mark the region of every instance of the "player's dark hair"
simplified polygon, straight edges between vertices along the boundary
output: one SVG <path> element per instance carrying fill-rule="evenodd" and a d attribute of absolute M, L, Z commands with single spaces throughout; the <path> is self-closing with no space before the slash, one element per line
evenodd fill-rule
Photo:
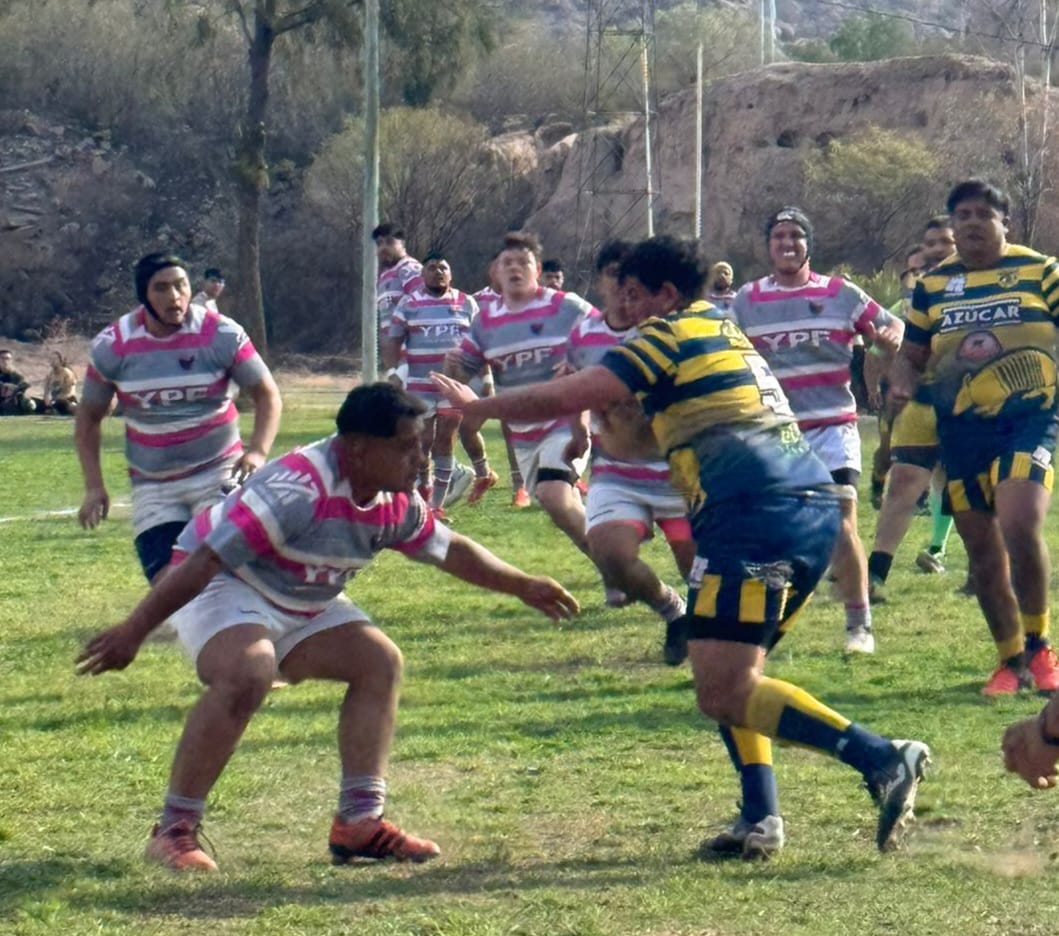
<path fill-rule="evenodd" d="M 536 234 L 528 231 L 516 231 L 505 234 L 500 252 L 512 249 L 528 250 L 539 261 L 542 255 L 542 245 Z"/>
<path fill-rule="evenodd" d="M 392 238 L 403 241 L 405 240 L 405 232 L 397 225 L 385 222 L 376 226 L 373 230 L 371 235 L 373 241 L 377 241 L 382 238 L 392 237 Z"/>
<path fill-rule="evenodd" d="M 613 239 L 605 242 L 601 245 L 595 259 L 594 268 L 596 273 L 600 274 L 609 266 L 615 263 L 620 264 L 635 246 L 630 242 L 618 239 Z"/>
<path fill-rule="evenodd" d="M 414 418 L 422 415 L 427 409 L 422 402 L 389 382 L 384 381 L 359 386 L 350 391 L 336 415 L 336 426 L 340 435 L 357 434 L 381 438 L 391 438 L 396 435 L 399 421 L 403 418 Z"/>
<path fill-rule="evenodd" d="M 222 280 L 224 279 L 222 271 L 217 268 L 207 268 L 204 272 L 204 279 L 209 280 Z"/>
<path fill-rule="evenodd" d="M 929 219 L 924 228 L 924 233 L 929 230 L 944 229 L 949 229 L 953 226 L 949 214 L 937 214 Z"/>
<path fill-rule="evenodd" d="M 957 205 L 962 202 L 973 199 L 981 199 L 992 208 L 1005 217 L 1009 214 L 1010 204 L 1008 196 L 998 187 L 981 179 L 973 178 L 957 184 L 950 192 L 946 201 L 946 208 L 949 214 L 953 214 Z"/>
<path fill-rule="evenodd" d="M 684 301 L 689 303 L 701 298 L 708 278 L 709 265 L 698 240 L 680 239 L 666 235 L 659 235 L 638 243 L 621 262 L 619 280 L 634 277 L 652 294 L 657 294 L 666 282 L 672 283 Z"/>
<path fill-rule="evenodd" d="M 443 252 L 439 250 L 435 250 L 426 255 L 421 262 L 422 266 L 424 267 L 429 263 L 433 261 L 447 261 L 447 258 Z"/>
<path fill-rule="evenodd" d="M 137 297 L 140 302 L 152 315 L 157 315 L 148 301 L 147 287 L 152 277 L 161 270 L 173 267 L 177 267 L 187 270 L 187 265 L 183 259 L 176 255 L 160 252 L 155 252 L 143 256 L 137 263 L 134 269 L 134 280 Z"/>
<path fill-rule="evenodd" d="M 542 272 L 559 273 L 563 272 L 562 262 L 556 258 L 550 258 L 542 261 Z"/>

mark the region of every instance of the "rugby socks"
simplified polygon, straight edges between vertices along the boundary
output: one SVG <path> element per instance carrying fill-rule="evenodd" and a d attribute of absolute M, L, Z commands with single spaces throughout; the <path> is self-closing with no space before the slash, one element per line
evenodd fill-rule
<path fill-rule="evenodd" d="M 740 778 L 742 797 L 740 813 L 743 819 L 752 824 L 756 824 L 768 816 L 780 816 L 776 780 L 772 764 L 771 740 L 763 735 L 746 729 L 729 727 L 721 725 L 719 731 L 730 758 Z"/>
<path fill-rule="evenodd" d="M 872 619 L 871 610 L 868 605 L 856 605 L 849 604 L 845 605 L 846 625 L 847 631 L 858 631 L 862 630 L 870 633 L 872 630 Z"/>
<path fill-rule="evenodd" d="M 165 798 L 161 815 L 158 824 L 159 830 L 166 830 L 176 823 L 184 820 L 193 828 L 200 824 L 205 810 L 205 800 L 184 797 L 168 792 Z"/>
<path fill-rule="evenodd" d="M 939 556 L 943 555 L 947 545 L 947 541 L 952 529 L 953 521 L 951 515 L 947 515 L 942 512 L 942 497 L 931 488 L 930 500 L 932 527 L 931 540 L 928 549 L 931 554 Z"/>
<path fill-rule="evenodd" d="M 1006 665 L 1017 666 L 1021 661 L 1023 653 L 1025 649 L 1026 639 L 1021 629 L 1020 632 L 1011 637 L 1001 641 L 996 641 L 997 650 L 1000 661 Z"/>
<path fill-rule="evenodd" d="M 877 579 L 882 582 L 886 581 L 889 574 L 894 559 L 893 555 L 880 551 L 873 551 L 870 555 L 868 561 L 868 569 L 869 577 Z"/>
<path fill-rule="evenodd" d="M 745 719 L 747 727 L 774 739 L 828 753 L 866 775 L 887 764 L 893 755 L 892 742 L 851 722 L 800 688 L 784 681 L 763 676 L 750 696 Z"/>
<path fill-rule="evenodd" d="M 668 586 L 664 586 L 661 600 L 650 602 L 650 607 L 667 623 L 671 622 L 684 615 L 686 610 L 685 602 L 675 590 Z"/>
<path fill-rule="evenodd" d="M 473 460 L 472 464 L 476 478 L 483 478 L 488 476 L 490 472 L 488 458 L 484 456 L 480 459 Z"/>
<path fill-rule="evenodd" d="M 1048 645 L 1049 620 L 1050 616 L 1049 610 L 1045 610 L 1042 614 L 1028 614 L 1020 612 L 1019 617 L 1022 630 L 1025 636 L 1025 645 L 1027 652 L 1031 654 L 1035 652 L 1042 646 Z"/>
<path fill-rule="evenodd" d="M 387 788 L 384 778 L 368 775 L 341 777 L 338 814 L 343 820 L 354 821 L 365 818 L 378 819 L 383 815 Z"/>
<path fill-rule="evenodd" d="M 455 455 L 436 455 L 434 459 L 434 482 L 432 498 L 432 506 L 440 507 L 444 504 L 455 465 Z"/>

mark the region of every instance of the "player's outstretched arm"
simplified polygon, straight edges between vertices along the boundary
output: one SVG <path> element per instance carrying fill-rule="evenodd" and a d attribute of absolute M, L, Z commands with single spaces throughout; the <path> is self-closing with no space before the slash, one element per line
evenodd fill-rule
<path fill-rule="evenodd" d="M 446 557 L 440 567 L 454 576 L 477 586 L 516 597 L 555 621 L 570 618 L 581 610 L 578 601 L 558 583 L 546 576 L 531 576 L 501 560 L 484 547 L 469 538 L 453 533 Z"/>
<path fill-rule="evenodd" d="M 123 670 L 133 661 L 146 637 L 171 615 L 197 596 L 222 567 L 221 559 L 207 545 L 201 545 L 183 563 L 166 571 L 124 622 L 97 634 L 88 642 L 74 662 L 79 675 L 98 675 L 110 670 Z"/>

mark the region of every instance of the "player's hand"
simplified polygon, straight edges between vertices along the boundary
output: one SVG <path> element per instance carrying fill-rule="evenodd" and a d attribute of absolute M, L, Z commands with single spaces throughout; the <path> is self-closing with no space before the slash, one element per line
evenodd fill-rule
<path fill-rule="evenodd" d="M 246 481 L 254 472 L 265 464 L 268 457 L 257 449 L 247 449 L 232 468 L 231 478 L 239 484 Z"/>
<path fill-rule="evenodd" d="M 99 633 L 88 642 L 75 661 L 77 671 L 79 675 L 99 675 L 109 670 L 121 670 L 127 667 L 134 659 L 144 639 L 125 622 Z"/>
<path fill-rule="evenodd" d="M 93 529 L 101 523 L 109 515 L 110 503 L 109 495 L 105 487 L 87 489 L 78 514 L 78 521 L 83 529 Z"/>
<path fill-rule="evenodd" d="M 537 610 L 556 622 L 570 618 L 581 611 L 577 600 L 557 582 L 547 576 L 534 576 L 528 578 L 519 596 L 524 603 Z"/>
<path fill-rule="evenodd" d="M 1002 746 L 1005 768 L 1009 771 L 1017 774 L 1029 785 L 1035 789 L 1043 789 L 1055 787 L 1059 781 L 1057 774 L 1057 763 L 1059 759 L 1059 748 L 1045 743 L 1041 735 L 1037 716 L 1012 724 L 1004 733 Z"/>
<path fill-rule="evenodd" d="M 453 410 L 461 410 L 467 405 L 479 399 L 478 395 L 468 385 L 436 371 L 431 371 L 430 377 L 436 388 L 445 398 Z"/>

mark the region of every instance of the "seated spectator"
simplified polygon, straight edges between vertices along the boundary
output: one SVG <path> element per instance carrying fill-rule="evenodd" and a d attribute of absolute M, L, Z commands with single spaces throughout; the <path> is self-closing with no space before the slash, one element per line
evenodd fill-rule
<path fill-rule="evenodd" d="M 13 352 L 7 349 L 0 349 L 0 415 L 10 415 L 35 412 L 36 405 L 26 392 L 29 387 L 29 383 L 13 366 Z"/>
<path fill-rule="evenodd" d="M 43 402 L 45 410 L 61 415 L 73 416 L 77 408 L 77 378 L 61 351 L 54 351 L 52 355 L 52 367 L 46 379 Z"/>

